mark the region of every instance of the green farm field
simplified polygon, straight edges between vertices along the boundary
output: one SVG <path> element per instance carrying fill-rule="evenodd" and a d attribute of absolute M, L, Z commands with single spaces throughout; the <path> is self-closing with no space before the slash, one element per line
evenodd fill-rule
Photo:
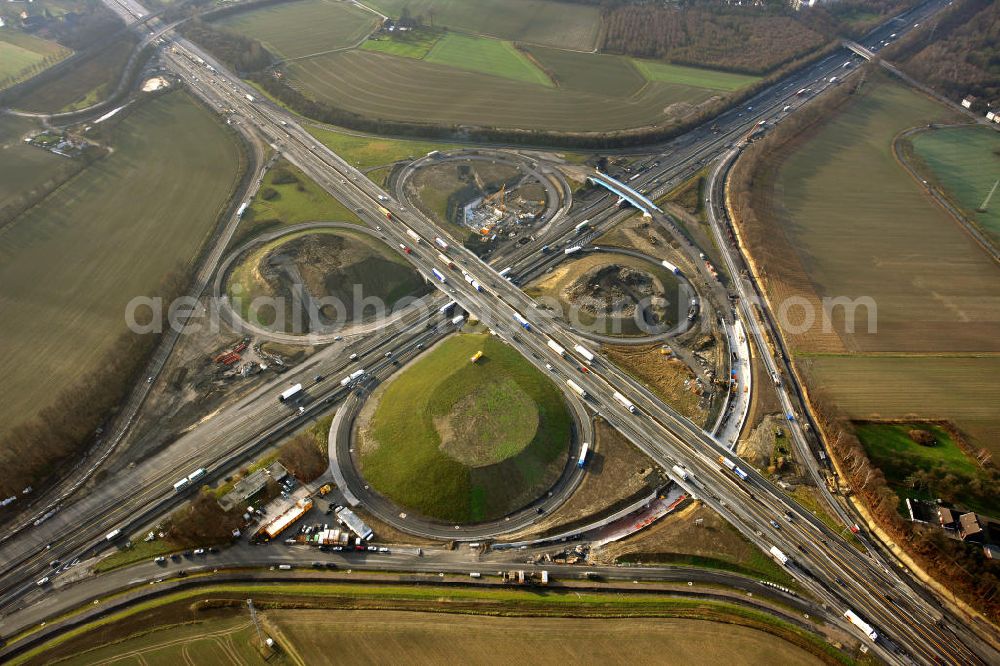
<path fill-rule="evenodd" d="M 285 59 L 300 57 L 355 45 L 376 27 L 377 19 L 376 15 L 353 4 L 336 0 L 298 0 L 294 2 L 286 2 L 232 15 L 218 20 L 217 25 L 258 40 L 275 55 Z"/>
<path fill-rule="evenodd" d="M 595 50 L 601 22 L 600 8 L 578 3 L 569 8 L 566 4 L 550 0 L 419 0 L 376 0 L 370 5 L 392 17 L 399 17 L 405 6 L 413 17 L 423 16 L 423 23 L 467 33 L 487 35 L 506 40 L 588 51 Z"/>
<path fill-rule="evenodd" d="M 379 34 L 365 41 L 362 45 L 362 49 L 380 52 L 401 57 L 406 57 L 416 59 L 423 59 L 431 50 L 444 33 L 442 31 L 423 28 L 404 32 L 396 32 L 390 35 Z"/>
<path fill-rule="evenodd" d="M 559 389 L 514 350 L 489 334 L 471 334 L 449 337 L 413 363 L 381 390 L 361 420 L 360 457 L 362 472 L 370 486 L 407 509 L 429 517 L 456 522 L 479 521 L 501 517 L 537 498 L 557 480 L 568 460 L 571 420 Z M 475 365 L 469 359 L 479 350 L 485 354 Z"/>
<path fill-rule="evenodd" d="M 536 62 L 553 78 L 560 87 L 568 90 L 597 95 L 628 98 L 634 95 L 647 83 L 647 79 L 632 63 L 630 59 L 619 56 L 588 53 L 533 46 L 527 49 Z"/>
<path fill-rule="evenodd" d="M 1000 185 L 994 195 L 985 213 L 977 210 L 1000 177 L 1000 132 L 982 127 L 950 128 L 921 132 L 912 138 L 912 145 L 917 156 L 929 170 L 930 180 L 937 182 L 948 192 L 952 201 L 991 236 L 995 242 L 1000 242 Z"/>
<path fill-rule="evenodd" d="M 775 181 L 761 191 L 766 242 L 750 249 L 759 265 L 766 267 L 766 282 L 774 308 L 793 295 L 806 298 L 813 305 L 816 322 L 803 333 L 786 332 L 793 347 L 803 352 L 976 352 L 1000 350 L 1000 268 L 895 160 L 891 143 L 901 130 L 953 117 L 949 110 L 899 84 L 877 76 L 828 121 L 783 154 Z M 860 307 L 854 333 L 848 332 L 843 308 L 835 309 L 828 330 L 823 331 L 821 298 L 871 299 L 877 310 L 874 332 L 869 332 L 868 310 Z M 794 327 L 803 322 L 801 308 L 789 308 L 787 322 Z"/>
<path fill-rule="evenodd" d="M 367 170 L 402 160 L 411 160 L 435 150 L 445 151 L 462 147 L 457 144 L 438 143 L 429 141 L 384 138 L 380 137 L 355 135 L 307 125 L 306 129 L 318 140 L 356 167 L 362 170 Z"/>
<path fill-rule="evenodd" d="M 500 77 L 512 80 L 548 86 L 552 86 L 551 80 L 509 42 L 499 40 L 471 37 L 454 33 L 448 33 L 436 42 L 424 58 L 427 62 Z"/>
<path fill-rule="evenodd" d="M 125 306 L 132 297 L 154 294 L 165 275 L 173 269 L 189 266 L 215 227 L 219 212 L 237 183 L 242 158 L 238 143 L 211 114 L 179 92 L 150 101 L 133 111 L 115 131 L 113 154 L 91 166 L 3 230 L 0 243 L 0 353 L 10 361 L 5 370 L 9 390 L 0 404 L 0 421 L 6 428 L 32 415 L 77 378 L 92 370 L 124 329 Z"/>
<path fill-rule="evenodd" d="M 0 90 L 41 71 L 45 66 L 49 66 L 69 56 L 72 51 L 54 42 L 23 33 L 7 31 L 0 32 Z"/>
<path fill-rule="evenodd" d="M 368 117 L 449 125 L 462 124 L 516 128 L 576 131 L 606 131 L 643 127 L 681 117 L 692 111 L 694 106 L 722 93 L 709 89 L 659 82 L 643 85 L 627 98 L 613 97 L 621 88 L 609 87 L 609 92 L 594 92 L 594 85 L 580 83 L 585 75 L 581 69 L 563 76 L 576 79 L 578 86 L 591 86 L 589 91 L 569 87 L 557 88 L 470 71 L 426 61 L 393 56 L 362 49 L 335 53 L 289 63 L 286 68 L 290 84 L 309 97 Z M 604 71 L 605 57 L 593 55 Z"/>
<path fill-rule="evenodd" d="M 731 92 L 741 89 L 758 81 L 759 77 L 707 69 L 681 66 L 667 63 L 637 59 L 633 61 L 638 69 L 648 80 Z"/>
<path fill-rule="evenodd" d="M 832 401 L 852 420 L 908 419 L 949 420 L 965 434 L 971 445 L 988 449 L 1000 456 L 1000 412 L 995 408 L 1000 402 L 1000 354 L 968 355 L 936 355 L 932 356 L 879 354 L 850 356 L 830 355 L 812 355 L 797 359 L 797 365 L 804 374 L 809 391 Z"/>
<path fill-rule="evenodd" d="M 1000 477 L 1000 472 L 981 467 L 974 459 L 965 453 L 947 430 L 935 424 L 925 423 L 882 423 L 865 422 L 855 424 L 855 432 L 873 463 L 884 472 L 887 482 L 899 496 L 931 500 L 942 498 L 960 503 L 964 507 L 991 515 L 1000 511 L 1000 497 L 994 492 Z M 910 434 L 912 430 L 929 433 L 934 439 L 934 446 L 919 445 Z M 930 472 L 920 485 L 910 483 L 914 476 Z"/>

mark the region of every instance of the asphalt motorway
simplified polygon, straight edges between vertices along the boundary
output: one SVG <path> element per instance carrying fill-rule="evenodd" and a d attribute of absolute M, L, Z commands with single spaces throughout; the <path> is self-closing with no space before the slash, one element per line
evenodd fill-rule
<path fill-rule="evenodd" d="M 558 323 L 549 321 L 532 308 L 531 300 L 462 248 L 452 247 L 451 253 L 480 284 L 491 286 L 489 293 L 479 293 L 455 275 L 439 286 L 468 310 L 491 324 L 498 334 L 512 342 L 518 334 L 536 365 L 551 364 L 585 388 L 595 408 L 666 469 L 681 461 L 689 471 L 689 477 L 677 480 L 724 515 L 749 538 L 764 548 L 774 542 L 800 562 L 790 570 L 810 589 L 834 609 L 853 608 L 874 624 L 882 636 L 873 646 L 883 658 L 893 663 L 904 663 L 912 658 L 920 662 L 976 663 L 981 660 L 950 633 L 936 626 L 937 614 L 909 592 L 892 573 L 878 567 L 757 475 L 744 484 L 716 463 L 723 450 L 714 439 L 679 416 L 603 359 L 582 374 L 579 363 L 556 355 L 545 344 L 546 336 L 571 349 L 576 338 Z M 273 106 L 247 99 L 243 83 L 221 70 L 211 89 L 274 140 L 281 142 L 282 152 L 327 190 L 364 211 L 364 218 L 379 220 L 379 195 L 385 196 L 377 187 L 297 127 L 290 116 Z M 397 223 L 386 226 L 388 236 L 405 242 L 404 229 L 414 230 L 429 245 L 441 232 L 423 218 L 388 201 Z M 613 390 L 624 393 L 639 408 L 635 414 L 611 398 Z M 408 257 L 430 277 L 433 261 L 416 252 Z M 532 331 L 523 331 L 514 320 L 515 313 L 529 321 Z M 193 72 L 177 62 L 186 57 L 183 53 L 172 60 L 188 79 Z M 181 52 L 200 53 L 181 40 L 176 43 Z M 786 512 L 793 518 L 783 525 L 773 522 Z"/>
<path fill-rule="evenodd" d="M 7 636 L 32 628 L 41 629 L 35 638 L 42 639 L 67 630 L 67 622 L 74 622 L 166 592 L 233 581 L 248 582 L 350 582 L 354 580 L 386 584 L 417 583 L 440 585 L 496 585 L 500 571 L 549 571 L 554 590 L 564 585 L 599 591 L 641 593 L 659 590 L 660 593 L 708 598 L 755 607 L 814 632 L 813 621 L 829 622 L 832 614 L 790 591 L 730 572 L 679 567 L 613 567 L 523 563 L 527 556 L 541 551 L 526 550 L 513 553 L 479 553 L 464 547 L 454 550 L 434 549 L 419 551 L 413 548 L 391 549 L 389 553 L 352 553 L 322 552 L 305 545 L 287 546 L 273 544 L 266 546 L 245 546 L 160 564 L 148 561 L 95 576 L 82 578 L 24 609 L 4 626 Z M 78 609 L 80 618 L 66 617 L 56 622 L 51 619 Z M 322 573 L 310 567 L 317 562 L 334 570 Z M 652 586 L 657 583 L 676 583 L 672 589 Z M 584 572 L 595 575 L 599 580 L 584 580 Z M 274 570 L 281 565 L 292 566 L 290 571 Z M 483 577 L 475 581 L 468 575 L 477 572 Z M 0 649 L 0 660 L 8 656 L 8 651 Z M 20 641 L 8 647 L 24 649 Z M 719 586 L 733 592 L 721 594 Z"/>
<path fill-rule="evenodd" d="M 718 456 L 728 453 L 713 438 L 685 420 L 626 375 L 602 360 L 583 374 L 578 361 L 559 357 L 545 344 L 548 337 L 570 349 L 577 339 L 557 322 L 547 320 L 534 307 L 530 299 L 463 248 L 451 243 L 449 252 L 459 265 L 488 290 L 479 293 L 453 271 L 439 286 L 467 310 L 491 326 L 504 339 L 514 342 L 517 335 L 536 365 L 552 364 L 563 378 L 572 378 L 587 391 L 594 406 L 632 441 L 667 469 L 680 462 L 690 471 L 690 479 L 676 479 L 726 517 L 750 539 L 765 549 L 776 544 L 800 563 L 790 568 L 808 588 L 834 608 L 853 609 L 874 624 L 882 636 L 873 646 L 886 661 L 904 664 L 910 657 L 930 664 L 939 659 L 955 663 L 974 663 L 981 660 L 957 638 L 937 625 L 940 614 L 914 595 L 894 573 L 875 564 L 757 474 L 752 474 L 749 482 L 741 482 L 718 464 Z M 436 266 L 429 251 L 444 234 L 428 220 L 388 200 L 384 193 L 350 166 L 295 127 L 290 117 L 267 103 L 240 102 L 241 89 L 236 81 L 221 81 L 216 87 L 244 117 L 262 126 L 265 132 L 286 134 L 281 147 L 284 154 L 330 192 L 353 207 L 361 208 L 371 221 L 382 220 L 380 207 L 390 208 L 395 222 L 385 225 L 387 235 L 397 242 L 409 242 L 406 230 L 415 231 L 424 241 L 409 258 L 430 279 Z M 611 398 L 614 390 L 625 394 L 639 409 L 635 415 Z M 515 321 L 515 314 L 530 321 L 531 332 L 521 329 Z M 792 520 L 778 523 L 787 512 Z"/>

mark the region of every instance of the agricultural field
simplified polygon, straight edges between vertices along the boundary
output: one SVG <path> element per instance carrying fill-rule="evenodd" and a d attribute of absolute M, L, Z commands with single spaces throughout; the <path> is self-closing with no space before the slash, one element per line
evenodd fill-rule
<path fill-rule="evenodd" d="M 0 403 L 0 422 L 9 427 L 32 415 L 76 378 L 92 370 L 124 329 L 124 315 L 127 302 L 138 295 L 154 295 L 167 272 L 188 267 L 215 228 L 218 215 L 237 183 L 242 159 L 239 144 L 210 113 L 179 92 L 152 100 L 134 110 L 114 132 L 114 153 L 88 168 L 6 228 L 0 240 L 0 351 L 5 358 L 18 360 L 6 366 L 7 395 Z"/>
<path fill-rule="evenodd" d="M 937 424 L 923 422 L 909 423 L 887 423 L 864 422 L 855 424 L 855 432 L 873 463 L 883 471 L 890 486 L 900 497 L 916 497 L 929 500 L 942 498 L 967 508 L 994 516 L 1000 513 L 1000 500 L 995 491 L 1000 479 L 1000 470 L 981 467 L 975 459 L 962 450 L 952 433 Z M 920 437 L 927 437 L 928 441 L 919 444 Z"/>
<path fill-rule="evenodd" d="M 486 333 L 453 336 L 429 351 L 376 393 L 359 421 L 359 455 L 362 472 L 370 486 L 407 509 L 429 517 L 456 522 L 481 521 L 501 517 L 534 500 L 555 483 L 567 463 L 572 422 L 560 391 L 514 349 Z M 484 354 L 475 364 L 469 360 L 478 350 Z"/>
<path fill-rule="evenodd" d="M 281 161 L 267 172 L 236 231 L 231 246 L 236 248 L 252 236 L 284 226 L 314 221 L 330 221 L 362 223 L 355 212 L 346 207 L 319 186 L 296 167 L 285 161 Z"/>
<path fill-rule="evenodd" d="M 771 658 L 794 664 L 839 663 L 845 657 L 818 635 L 755 609 L 732 603 L 654 594 L 549 589 L 545 591 L 519 589 L 369 584 L 353 584 L 333 579 L 322 583 L 249 583 L 218 585 L 179 591 L 126 609 L 62 635 L 29 652 L 13 663 L 185 663 L 300 664 L 327 663 L 331 654 L 347 653 L 367 663 L 510 663 L 509 656 L 532 663 L 588 662 L 591 656 L 603 661 L 640 660 L 658 650 L 678 655 L 678 663 L 711 664 L 723 658 L 737 665 L 760 663 Z M 276 639 L 277 654 L 262 655 L 243 603 L 249 595 L 258 603 L 258 617 L 265 632 Z M 731 644 L 740 644 L 739 655 L 732 655 Z"/>
<path fill-rule="evenodd" d="M 950 128 L 921 132 L 913 137 L 911 141 L 916 156 L 928 172 L 929 180 L 938 184 L 949 194 L 951 199 L 968 217 L 972 219 L 993 238 L 995 242 L 1000 242 L 1000 185 L 995 192 L 986 211 L 978 210 L 1000 178 L 1000 132 L 980 127 Z"/>
<path fill-rule="evenodd" d="M 248 617 L 228 615 L 210 621 L 170 625 L 153 629 L 148 633 L 136 635 L 121 642 L 115 642 L 57 662 L 67 666 L 102 663 L 133 664 L 156 664 L 183 663 L 188 659 L 200 664 L 267 664 L 260 653 L 253 645 L 255 631 Z M 272 663 L 290 663 L 280 660 Z"/>
<path fill-rule="evenodd" d="M 361 663 L 393 663 L 436 664 L 441 663 L 498 664 L 520 663 L 562 665 L 568 663 L 648 663 L 650 655 L 669 651 L 671 663 L 711 666 L 721 660 L 736 666 L 779 660 L 773 663 L 811 664 L 820 662 L 804 650 L 747 627 L 684 619 L 601 619 L 599 626 L 589 619 L 452 616 L 445 621 L 433 614 L 390 611 L 269 611 L 266 617 L 290 640 L 303 663 L 322 663 L 332 650 L 343 651 Z M 733 654 L 729 645 L 740 644 L 739 654 Z"/>
<path fill-rule="evenodd" d="M 499 77 L 515 81 L 521 81 L 546 86 L 553 85 L 547 76 L 509 42 L 468 36 L 455 33 L 448 33 L 437 41 L 424 58 L 426 62 Z"/>
<path fill-rule="evenodd" d="M 395 56 L 422 59 L 427 55 L 444 33 L 441 31 L 428 28 L 418 28 L 406 32 L 378 33 L 374 35 L 362 44 L 362 49 L 380 52 Z"/>
<path fill-rule="evenodd" d="M 784 328 L 792 347 L 802 352 L 975 352 L 1000 350 L 1000 269 L 946 212 L 936 205 L 894 159 L 892 139 L 903 129 L 953 117 L 949 110 L 903 86 L 880 77 L 872 80 L 834 116 L 783 157 L 772 188 L 761 188 L 759 217 L 768 221 L 758 246 L 750 248 L 759 266 L 763 266 L 772 304 L 779 312 L 788 297 L 804 297 L 811 305 L 816 322 L 799 335 L 793 330 L 804 322 L 802 307 L 788 308 Z M 837 308 L 824 332 L 821 298 L 871 299 L 878 314 L 869 333 L 869 308 L 858 308 L 855 332 L 848 332 L 844 308 Z"/>
<path fill-rule="evenodd" d="M 972 446 L 986 448 L 1000 457 L 1000 412 L 995 408 L 1000 402 L 1000 354 L 970 355 L 902 355 L 880 354 L 851 356 L 827 355 L 811 355 L 797 359 L 797 365 L 804 375 L 811 392 L 836 404 L 848 418 L 858 420 L 909 419 L 944 420 L 952 422 L 968 439 Z"/>
<path fill-rule="evenodd" d="M 286 64 L 285 70 L 290 84 L 308 97 L 371 118 L 451 125 L 458 124 L 546 130 L 581 131 L 607 131 L 636 128 L 679 120 L 696 111 L 698 105 L 727 93 L 723 90 L 659 81 L 638 86 L 628 97 L 615 96 L 638 82 L 632 72 L 622 85 L 615 76 L 623 66 L 601 55 L 565 56 L 558 58 L 561 68 L 552 70 L 569 83 L 560 87 L 502 77 L 433 62 L 360 49 L 329 54 Z M 589 70 L 586 60 L 592 60 L 601 78 L 588 83 Z M 512 72 L 513 61 L 508 57 L 503 71 Z M 579 61 L 567 67 L 566 60 Z M 602 88 L 600 81 L 611 82 Z"/>
<path fill-rule="evenodd" d="M 0 89 L 8 87 L 35 74 L 69 56 L 73 52 L 57 43 L 36 37 L 26 33 L 5 30 L 0 35 Z"/>
<path fill-rule="evenodd" d="M 101 101 L 114 90 L 135 46 L 135 38 L 129 35 L 118 38 L 103 49 L 96 55 L 18 98 L 14 104 L 15 108 L 37 112 L 55 112 L 76 110 Z"/>
<path fill-rule="evenodd" d="M 341 313 L 328 303 L 320 309 L 324 325 L 365 320 L 377 315 L 370 307 L 360 312 L 363 299 L 377 299 L 390 312 L 402 299 L 423 294 L 425 281 L 400 255 L 381 242 L 364 234 L 332 229 L 321 229 L 287 235 L 249 250 L 231 270 L 226 283 L 227 293 L 243 318 L 258 325 L 289 333 L 305 333 L 313 330 L 312 321 L 295 319 L 293 307 L 293 285 L 300 281 L 311 299 L 330 299 L 344 307 Z"/>
<path fill-rule="evenodd" d="M 416 140 L 405 140 L 349 134 L 307 125 L 306 129 L 319 141 L 332 150 L 358 169 L 366 170 L 404 160 L 409 161 L 435 150 L 445 151 L 459 148 L 459 145 Z"/>
<path fill-rule="evenodd" d="M 22 137 L 29 132 L 42 129 L 31 120 L 10 115 L 0 118 L 0 212 L 9 205 L 27 201 L 46 181 L 57 182 L 61 180 L 60 175 L 71 167 L 66 159 L 36 147 L 27 145 L 22 141 Z"/>
<path fill-rule="evenodd" d="M 551 46 L 559 48 L 589 51 L 596 49 L 601 20 L 600 9 L 595 5 L 575 4 L 570 8 L 563 3 L 552 0 L 479 0 L 472 2 L 465 0 L 376 0 L 370 5 L 391 17 L 399 17 L 405 7 L 413 18 L 421 19 L 421 23 L 435 27 L 447 27 L 459 32 L 486 35 L 506 40 Z"/>
<path fill-rule="evenodd" d="M 731 92 L 741 89 L 758 81 L 760 77 L 708 69 L 682 66 L 661 62 L 635 59 L 634 64 L 648 81 L 661 82 Z"/>
<path fill-rule="evenodd" d="M 525 49 L 531 56 L 559 87 L 569 90 L 613 97 L 627 98 L 637 93 L 647 82 L 647 78 L 635 67 L 630 59 L 613 55 L 605 55 L 533 46 Z"/>
<path fill-rule="evenodd" d="M 259 41 L 276 56 L 285 59 L 299 58 L 336 49 L 352 47 L 358 43 L 376 27 L 378 16 L 354 4 L 335 0 L 298 0 L 294 2 L 285 2 L 227 16 L 215 24 Z"/>

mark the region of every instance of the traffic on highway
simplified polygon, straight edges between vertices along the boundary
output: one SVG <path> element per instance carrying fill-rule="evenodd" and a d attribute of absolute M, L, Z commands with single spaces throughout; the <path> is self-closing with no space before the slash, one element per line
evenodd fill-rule
<path fill-rule="evenodd" d="M 938 603 L 862 532 L 859 546 L 846 538 L 859 519 L 825 488 L 826 453 L 807 425 L 802 398 L 766 316 L 758 315 L 763 299 L 738 250 L 727 239 L 723 181 L 746 136 L 763 122 L 771 126 L 797 111 L 806 100 L 851 77 L 846 65 L 862 57 L 845 47 L 765 88 L 740 106 L 670 141 L 638 165 L 627 186 L 653 202 L 708 164 L 708 220 L 731 282 L 725 283 L 671 218 L 654 207 L 643 212 L 675 238 L 698 275 L 685 275 L 704 307 L 735 333 L 727 337 L 726 356 L 749 367 L 752 352 L 773 384 L 797 450 L 840 525 L 828 525 L 736 456 L 732 448 L 746 417 L 747 403 L 729 410 L 710 432 L 699 427 L 598 351 L 587 335 L 539 308 L 520 286 L 579 251 L 593 251 L 593 240 L 635 211 L 619 207 L 619 197 L 611 192 L 596 194 L 529 241 L 484 261 L 399 197 L 401 192 L 387 192 L 317 140 L 286 109 L 266 99 L 196 44 L 162 29 L 164 60 L 206 103 L 264 141 L 369 224 L 439 292 L 424 307 L 408 309 L 381 330 L 335 344 L 181 436 L 169 448 L 87 493 L 65 498 L 48 518 L 8 536 L 0 547 L 0 610 L 23 612 L 33 619 L 56 609 L 37 583 L 46 575 L 46 585 L 72 573 L 72 563 L 103 549 L 124 531 L 144 525 L 181 503 L 196 481 L 222 477 L 234 459 L 245 459 L 335 404 L 341 405 L 333 429 L 346 429 L 372 386 L 458 328 L 467 312 L 552 379 L 576 406 L 577 423 L 601 417 L 659 465 L 675 484 L 719 513 L 749 540 L 780 563 L 817 602 L 809 608 L 851 632 L 887 663 L 988 663 L 972 646 L 971 633 L 944 613 Z M 360 503 L 401 529 L 441 537 L 433 525 L 398 518 L 392 506 L 366 494 L 364 480 L 346 463 L 349 433 L 331 444 L 332 472 L 349 504 Z M 448 554 L 381 553 L 360 564 L 344 555 L 330 556 L 334 566 L 468 575 L 468 563 Z M 188 572 L 215 566 L 310 566 L 304 549 L 266 547 L 258 553 L 209 554 L 212 564 L 184 565 Z M 532 506 L 502 522 L 450 529 L 450 538 L 467 541 L 496 536 L 530 525 L 540 513 Z M 870 49 L 940 9 L 943 3 L 931 1 L 908 11 L 859 41 Z M 577 440 L 573 467 L 544 507 L 546 511 L 567 499 L 585 473 L 590 432 Z M 108 0 L 131 23 L 147 18 L 150 31 L 157 25 L 134 0 Z M 159 576 L 167 563 L 150 563 L 116 574 L 116 583 Z M 97 579 L 79 584 L 65 602 L 80 601 L 102 587 Z M 680 574 L 652 569 L 626 574 L 665 582 Z M 680 275 L 679 267 L 663 259 L 663 267 Z"/>

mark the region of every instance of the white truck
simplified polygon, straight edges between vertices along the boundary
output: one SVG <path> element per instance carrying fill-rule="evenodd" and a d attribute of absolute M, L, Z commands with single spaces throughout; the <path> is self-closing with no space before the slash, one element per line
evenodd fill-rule
<path fill-rule="evenodd" d="M 594 354 L 580 344 L 574 345 L 574 350 L 581 356 L 585 359 L 588 364 L 592 364 L 596 357 Z"/>
<path fill-rule="evenodd" d="M 572 246 L 564 250 L 564 255 L 571 255 L 579 252 L 582 250 L 582 246 Z"/>
<path fill-rule="evenodd" d="M 565 358 L 566 351 L 563 347 L 554 341 L 550 339 L 547 342 L 547 346 L 560 356 Z"/>
<path fill-rule="evenodd" d="M 672 466 L 672 471 L 685 482 L 689 479 L 689 474 L 687 470 L 679 465 Z"/>
<path fill-rule="evenodd" d="M 619 392 L 615 391 L 613 394 L 613 398 L 627 409 L 631 413 L 635 413 L 636 409 L 635 405 Z"/>
<path fill-rule="evenodd" d="M 283 403 L 287 402 L 302 392 L 302 383 L 298 383 L 293 386 L 289 388 L 282 392 L 279 396 L 279 401 Z"/>
<path fill-rule="evenodd" d="M 448 243 L 443 240 L 443 239 L 439 237 L 435 237 L 434 242 L 441 248 L 446 251 L 449 247 Z"/>
<path fill-rule="evenodd" d="M 413 240 L 415 244 L 418 244 L 422 241 L 419 235 L 411 229 L 407 229 L 406 234 Z"/>
<path fill-rule="evenodd" d="M 583 398 L 587 398 L 588 394 L 584 389 L 571 379 L 567 379 L 566 383 L 573 391 Z"/>
<path fill-rule="evenodd" d="M 787 565 L 789 559 L 781 550 L 774 546 L 771 546 L 769 550 L 771 554 L 779 563 L 783 565 Z"/>
<path fill-rule="evenodd" d="M 854 625 L 863 631 L 872 641 L 876 641 L 878 637 L 877 632 L 868 623 L 863 620 L 855 613 L 849 609 L 843 615 Z"/>
<path fill-rule="evenodd" d="M 340 385 L 345 387 L 355 380 L 359 378 L 365 374 L 365 369 L 358 369 L 345 377 L 341 380 Z"/>
<path fill-rule="evenodd" d="M 680 275 L 681 273 L 680 269 L 674 264 L 668 261 L 664 260 L 661 261 L 661 265 L 672 273 L 676 275 Z"/>

